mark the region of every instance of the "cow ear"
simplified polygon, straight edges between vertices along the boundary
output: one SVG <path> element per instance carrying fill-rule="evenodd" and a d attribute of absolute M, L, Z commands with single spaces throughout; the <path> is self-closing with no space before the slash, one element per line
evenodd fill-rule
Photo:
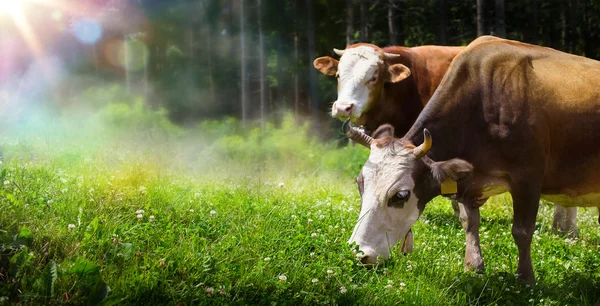
<path fill-rule="evenodd" d="M 325 75 L 334 76 L 336 75 L 338 69 L 338 65 L 339 61 L 327 56 L 323 57 L 320 57 L 315 60 L 314 59 L 313 65 L 315 68 Z"/>
<path fill-rule="evenodd" d="M 392 125 L 388 124 L 383 124 L 385 125 L 382 125 L 374 132 L 372 136 L 374 139 L 378 139 L 386 136 L 393 137 L 394 135 L 394 129 Z"/>
<path fill-rule="evenodd" d="M 456 181 L 466 177 L 472 174 L 473 170 L 473 166 L 469 163 L 461 159 L 451 159 L 451 160 L 439 162 L 433 162 L 431 165 L 431 170 L 434 178 L 440 183 L 445 181 L 449 179 Z"/>
<path fill-rule="evenodd" d="M 411 75 L 411 72 L 409 68 L 402 64 L 393 64 L 395 65 L 391 65 L 388 69 L 388 76 L 387 81 L 393 83 L 399 82 L 407 78 Z"/>

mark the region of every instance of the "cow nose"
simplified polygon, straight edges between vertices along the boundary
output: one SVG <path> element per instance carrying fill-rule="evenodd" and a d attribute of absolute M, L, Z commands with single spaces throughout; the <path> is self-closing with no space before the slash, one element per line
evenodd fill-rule
<path fill-rule="evenodd" d="M 365 264 L 369 264 L 370 262 L 370 257 L 367 255 L 366 255 L 361 258 L 360 259 L 361 263 Z"/>
<path fill-rule="evenodd" d="M 373 258 L 371 257 L 367 255 L 366 255 L 361 258 L 360 259 L 361 263 L 367 268 L 369 269 L 373 267 L 374 263 L 371 259 Z"/>
<path fill-rule="evenodd" d="M 352 113 L 353 107 L 354 109 L 354 104 L 344 104 L 336 102 L 335 102 L 332 107 L 333 116 L 336 117 L 350 117 Z"/>

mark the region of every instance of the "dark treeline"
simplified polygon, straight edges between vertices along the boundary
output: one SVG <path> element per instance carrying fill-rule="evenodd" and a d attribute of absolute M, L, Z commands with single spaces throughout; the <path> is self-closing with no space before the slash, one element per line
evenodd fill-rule
<path fill-rule="evenodd" d="M 546 46 L 592 58 L 600 58 L 600 40 L 596 30 L 600 23 L 600 2 L 593 0 L 521 0 L 515 1 L 493 0 L 284 0 L 140 0 L 135 3 L 143 12 L 148 23 L 142 27 L 128 29 L 126 35 L 145 42 L 149 51 L 149 65 L 142 71 L 126 74 L 130 90 L 143 91 L 151 105 L 165 107 L 174 121 L 181 123 L 193 122 L 201 119 L 234 116 L 244 120 L 277 120 L 286 110 L 301 116 L 309 116 L 327 124 L 329 109 L 336 96 L 334 80 L 321 75 L 311 67 L 316 56 L 333 55 L 332 48 L 344 48 L 348 43 L 369 42 L 380 46 L 395 45 L 415 46 L 429 44 L 452 45 L 466 45 L 479 35 L 488 34 Z M 144 31 L 138 38 L 133 33 Z"/>

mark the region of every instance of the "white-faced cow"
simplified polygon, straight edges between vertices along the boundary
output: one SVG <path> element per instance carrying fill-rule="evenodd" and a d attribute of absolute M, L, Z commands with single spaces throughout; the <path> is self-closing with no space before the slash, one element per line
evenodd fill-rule
<path fill-rule="evenodd" d="M 382 124 L 390 124 L 394 127 L 395 135 L 399 137 L 404 136 L 434 93 L 453 59 L 465 47 L 429 46 L 411 47 L 395 46 L 383 48 L 370 44 L 360 43 L 349 46 L 344 50 L 333 49 L 335 53 L 341 57 L 339 61 L 328 56 L 317 58 L 312 65 L 324 75 L 336 76 L 338 80 L 338 99 L 332 105 L 332 117 L 343 120 L 348 118 L 353 122 L 363 126 L 369 131 L 373 131 Z M 577 236 L 576 208 L 566 208 L 556 205 L 553 228 Z M 452 205 L 455 215 L 459 215 L 458 203 L 453 200 Z M 357 179 L 360 193 L 362 194 L 362 172 Z M 483 37 L 482 40 L 494 40 L 496 37 Z"/>
<path fill-rule="evenodd" d="M 457 197 L 462 204 L 460 218 L 466 233 L 465 267 L 482 270 L 484 265 L 479 242 L 479 208 L 489 197 L 505 192 L 511 192 L 514 210 L 512 232 L 519 254 L 517 274 L 526 281 L 535 282 L 531 259 L 531 244 L 540 197 L 564 206 L 597 206 L 600 199 L 600 133 L 600 62 L 546 48 L 508 40 L 483 37 L 475 40 L 455 58 L 435 93 L 404 138 L 395 138 L 393 126 L 383 125 L 371 136 L 347 128 L 347 135 L 372 149 L 369 158 L 363 168 L 364 184 L 360 217 L 349 242 L 357 243 L 364 253 L 363 262 L 372 263 L 389 255 L 390 249 L 409 230 L 429 201 L 440 194 L 442 185 L 458 181 Z"/>

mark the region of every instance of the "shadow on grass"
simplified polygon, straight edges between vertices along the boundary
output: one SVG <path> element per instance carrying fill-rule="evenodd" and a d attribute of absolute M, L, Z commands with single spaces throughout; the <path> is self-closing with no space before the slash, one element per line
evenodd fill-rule
<path fill-rule="evenodd" d="M 600 277 L 591 273 L 576 272 L 565 274 L 557 283 L 545 280 L 541 273 L 537 273 L 537 285 L 529 286 L 509 272 L 501 272 L 494 274 L 485 273 L 479 277 L 472 273 L 460 274 L 453 278 L 448 277 L 442 281 L 440 290 L 448 290 L 453 296 L 453 303 L 460 304 L 464 303 L 471 304 L 486 305 L 490 304 L 499 305 L 551 304 L 564 305 L 597 305 L 600 301 Z"/>

